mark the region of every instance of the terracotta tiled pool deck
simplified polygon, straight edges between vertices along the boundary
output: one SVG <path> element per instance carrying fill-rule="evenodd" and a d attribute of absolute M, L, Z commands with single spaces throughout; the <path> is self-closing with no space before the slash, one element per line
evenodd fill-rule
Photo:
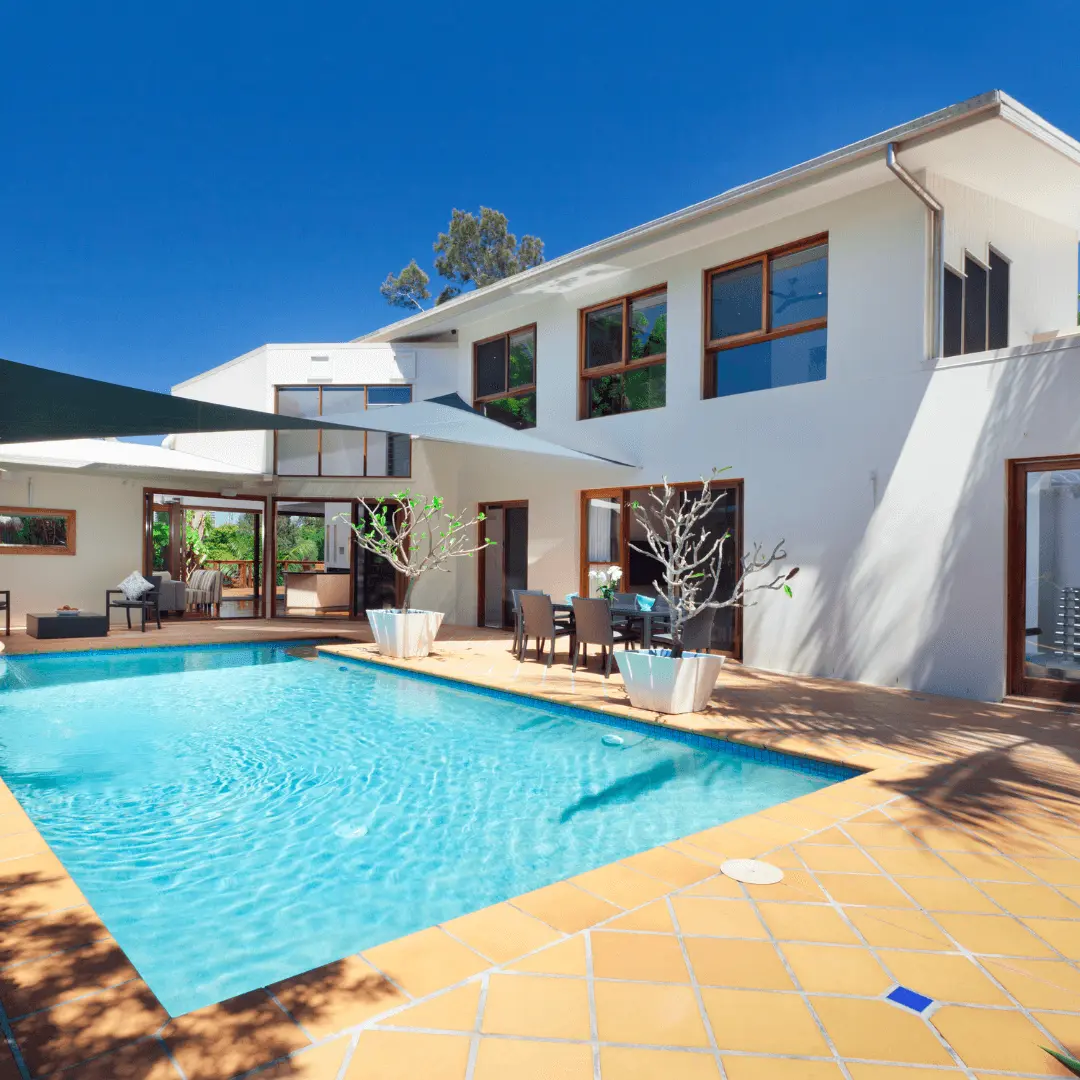
<path fill-rule="evenodd" d="M 6 789 L 0 790 L 0 1001 L 3 1007 L 0 1080 L 59 1074 L 71 1080 L 219 1080 L 249 1074 L 262 1080 L 598 1080 L 914 1080 L 1067 1075 L 1040 1047 L 1080 1048 L 1080 718 L 1071 712 L 987 705 L 817 680 L 772 676 L 737 668 L 725 673 L 708 712 L 677 720 L 691 730 L 852 765 L 868 771 L 821 791 L 526 894 L 250 994 L 177 1018 L 167 1016 Z M 620 679 L 513 661 L 505 637 L 450 627 L 434 655 L 410 668 L 655 721 L 628 708 Z M 719 864 L 730 857 L 763 857 L 785 870 L 777 886 L 744 886 L 718 873 Z M 934 1000 L 919 1014 L 885 998 L 899 984 Z M 364 631 L 352 624 L 354 643 L 331 648 L 374 661 Z M 229 637 L 263 637 L 263 623 Z M 120 634 L 108 643 L 140 644 Z"/>

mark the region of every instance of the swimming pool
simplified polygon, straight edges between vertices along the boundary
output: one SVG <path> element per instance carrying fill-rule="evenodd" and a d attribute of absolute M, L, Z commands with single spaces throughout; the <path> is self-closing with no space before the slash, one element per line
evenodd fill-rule
<path fill-rule="evenodd" d="M 698 737 L 679 738 L 640 724 L 611 725 L 583 711 L 466 688 L 277 645 L 153 649 L 11 659 L 0 687 L 0 773 L 164 1007 L 178 1015 L 707 827 L 816 790 L 851 773 L 736 747 Z"/>

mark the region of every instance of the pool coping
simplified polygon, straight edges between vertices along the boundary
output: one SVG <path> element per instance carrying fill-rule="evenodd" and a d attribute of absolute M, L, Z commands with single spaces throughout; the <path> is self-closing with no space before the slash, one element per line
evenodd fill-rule
<path fill-rule="evenodd" d="M 534 959 L 583 937 L 595 930 L 618 930 L 654 905 L 642 896 L 659 894 L 670 910 L 675 896 L 723 881 L 718 869 L 723 859 L 768 856 L 789 867 L 782 854 L 796 844 L 835 843 L 821 836 L 859 821 L 888 820 L 906 800 L 888 784 L 927 764 L 916 755 L 853 746 L 849 758 L 828 748 L 820 759 L 683 728 L 671 718 L 652 720 L 619 708 L 570 705 L 539 693 L 511 691 L 476 680 L 438 675 L 379 658 L 345 656 L 336 649 L 364 647 L 348 643 L 316 646 L 337 660 L 351 660 L 424 679 L 593 716 L 602 723 L 625 721 L 676 736 L 679 731 L 703 739 L 849 769 L 857 773 L 813 792 L 401 938 L 269 986 L 178 1017 L 168 1016 L 139 977 L 62 996 L 34 1010 L 11 1018 L 0 1008 L 0 1077 L 32 1077 L 62 1069 L 75 1080 L 136 1075 L 120 1071 L 136 1061 L 137 1075 L 212 1080 L 241 1077 L 275 1080 L 300 1074 L 319 1078 L 369 1077 L 361 1055 L 381 1053 L 375 1035 L 411 1030 L 400 1015 L 479 987 L 482 1014 L 490 980 L 545 968 Z M 482 1035 L 479 1015 L 473 1028 L 418 1036 L 445 1045 L 472 1040 L 471 1063 Z M 10 829 L 20 814 L 30 831 L 34 826 L 1 779 L 0 810 Z M 42 1017 L 55 1016 L 57 1033 L 41 1041 Z M 502 927 L 510 942 L 493 949 L 492 924 Z M 379 1001 L 356 992 L 372 979 L 379 985 Z M 43 845 L 69 887 L 78 890 L 60 861 Z M 78 969 L 79 949 L 64 956 Z M 45 909 L 24 919 L 57 917 Z M 250 642 L 226 642 L 208 647 L 244 646 Z M 874 764 L 854 764 L 855 756 Z M 267 1032 L 264 1043 L 252 1034 Z M 324 1056 L 331 1065 L 319 1072 Z"/>

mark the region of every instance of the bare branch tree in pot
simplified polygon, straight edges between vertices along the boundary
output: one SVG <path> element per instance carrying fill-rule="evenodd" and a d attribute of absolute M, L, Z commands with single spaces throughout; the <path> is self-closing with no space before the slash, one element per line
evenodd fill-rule
<path fill-rule="evenodd" d="M 706 706 L 723 664 L 723 656 L 687 650 L 684 643 L 689 623 L 711 610 L 750 606 L 758 601 L 747 597 L 764 592 L 782 592 L 791 598 L 790 580 L 798 573 L 798 567 L 784 569 L 779 566 L 787 557 L 783 539 L 770 550 L 757 543 L 740 559 L 736 580 L 729 594 L 719 597 L 723 556 L 731 537 L 729 530 L 719 535 L 705 527 L 711 514 L 719 508 L 727 493 L 711 486 L 720 471 L 714 469 L 710 478 L 702 477 L 700 493 L 674 488 L 665 477 L 662 487 L 649 489 L 646 503 L 631 503 L 632 512 L 645 533 L 645 547 L 631 541 L 630 547 L 660 563 L 660 576 L 652 583 L 669 609 L 671 648 L 616 652 L 616 656 L 632 705 L 645 710 L 669 713 L 699 711 Z"/>
<path fill-rule="evenodd" d="M 449 564 L 454 558 L 471 556 L 496 542 L 490 538 L 476 544 L 474 527 L 486 518 L 482 512 L 467 520 L 464 511 L 456 514 L 445 510 L 445 501 L 439 496 L 418 496 L 407 489 L 382 499 L 367 511 L 361 523 L 352 525 L 355 540 L 359 547 L 386 560 L 407 581 L 401 609 L 370 609 L 366 613 L 380 653 L 400 658 L 422 657 L 428 655 L 444 616 L 442 612 L 412 609 L 410 605 L 414 588 L 423 575 L 431 571 L 449 572 Z"/>

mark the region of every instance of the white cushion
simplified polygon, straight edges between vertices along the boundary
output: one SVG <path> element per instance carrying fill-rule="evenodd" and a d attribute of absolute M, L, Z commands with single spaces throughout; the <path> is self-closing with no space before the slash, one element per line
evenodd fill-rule
<path fill-rule="evenodd" d="M 140 601 L 145 595 L 153 590 L 154 586 L 152 582 L 147 581 L 138 571 L 134 571 L 117 586 L 128 601 Z"/>

